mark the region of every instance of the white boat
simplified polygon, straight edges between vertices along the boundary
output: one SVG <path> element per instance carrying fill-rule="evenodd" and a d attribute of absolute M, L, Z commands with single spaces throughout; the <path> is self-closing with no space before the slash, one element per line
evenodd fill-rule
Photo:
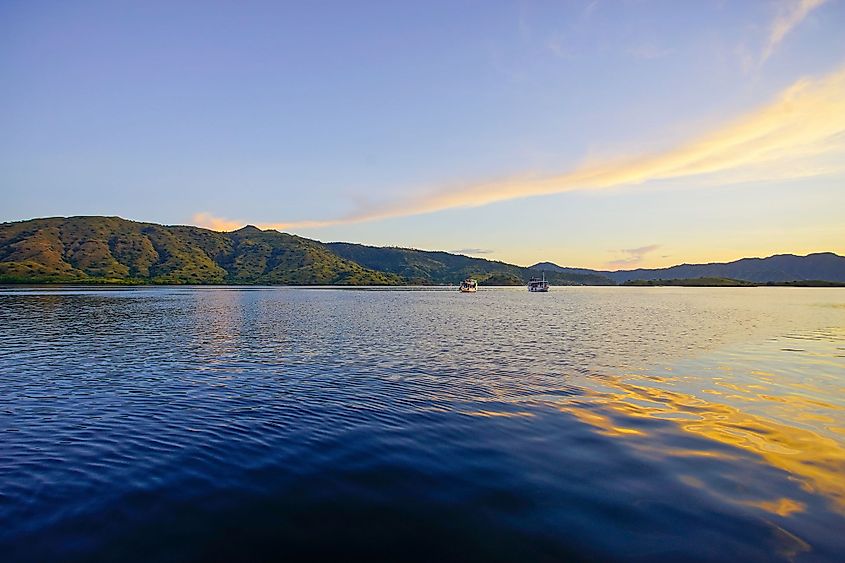
<path fill-rule="evenodd" d="M 475 279 L 468 278 L 461 283 L 459 289 L 460 292 L 467 293 L 477 292 L 478 283 Z"/>
<path fill-rule="evenodd" d="M 527 285 L 529 292 L 549 292 L 549 282 L 545 280 L 545 274 L 543 273 L 542 279 L 534 277 L 529 281 Z"/>

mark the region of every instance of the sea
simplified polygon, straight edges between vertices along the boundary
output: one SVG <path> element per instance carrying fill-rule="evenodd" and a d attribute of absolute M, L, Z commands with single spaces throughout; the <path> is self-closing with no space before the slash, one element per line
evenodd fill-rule
<path fill-rule="evenodd" d="M 450 288 L 162 287 L 19 287 L 0 287 L 0 561 L 659 561 L 842 561 L 845 556 L 845 288 L 553 287 L 549 293 L 530 293 L 524 288 L 483 288 L 471 295 Z"/>

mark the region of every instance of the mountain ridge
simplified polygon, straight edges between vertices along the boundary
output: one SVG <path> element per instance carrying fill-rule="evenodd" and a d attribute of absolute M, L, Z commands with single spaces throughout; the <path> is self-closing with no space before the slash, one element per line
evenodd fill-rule
<path fill-rule="evenodd" d="M 547 269 L 561 273 L 585 273 L 590 272 L 612 278 L 617 284 L 637 280 L 716 278 L 726 278 L 757 283 L 817 280 L 845 282 L 845 258 L 832 252 L 817 252 L 804 255 L 785 253 L 777 254 L 766 257 L 753 257 L 743 258 L 728 262 L 714 262 L 699 264 L 685 263 L 663 268 L 642 268 L 612 271 L 562 267 L 550 262 L 541 262 L 530 267 L 534 269 Z"/>
<path fill-rule="evenodd" d="M 469 276 L 478 279 L 482 285 L 521 285 L 543 272 L 552 285 L 615 285 L 637 280 L 645 281 L 670 279 L 725 278 L 757 283 L 815 280 L 845 282 L 845 258 L 830 252 L 815 253 L 804 256 L 781 254 L 765 258 L 745 258 L 727 263 L 683 264 L 666 268 L 610 271 L 562 267 L 547 261 L 529 267 L 442 251 L 429 251 L 399 247 L 381 247 L 343 242 L 322 242 L 270 229 L 264 231 L 251 224 L 231 232 L 219 232 L 188 225 L 166 225 L 128 220 L 113 216 L 47 217 L 0 224 L 0 283 L 82 283 L 364 285 L 454 284 Z"/>
<path fill-rule="evenodd" d="M 441 251 L 430 251 L 399 247 L 381 247 L 345 242 L 334 242 L 325 244 L 340 256 L 358 263 L 368 268 L 397 274 L 413 283 L 419 283 L 424 280 L 441 284 L 454 283 L 468 277 L 478 278 L 482 285 L 522 285 L 532 277 L 541 275 L 540 271 L 499 261 L 473 257 Z M 594 273 L 580 274 L 553 272 L 549 277 L 549 282 L 558 285 L 614 285 L 610 279 Z"/>
<path fill-rule="evenodd" d="M 196 227 L 179 225 L 169 226 L 127 220 L 117 217 L 76 216 L 72 217 L 56 217 L 0 224 L 0 281 L 11 282 L 65 283 L 101 281 L 123 283 L 183 284 L 295 284 L 386 285 L 403 283 L 398 276 L 373 271 L 334 255 L 319 242 L 276 231 L 261 231 L 256 228 L 222 233 Z"/>
<path fill-rule="evenodd" d="M 455 254 L 407 249 L 370 247 L 348 243 L 329 244 L 274 230 L 263 230 L 251 225 L 229 232 L 219 232 L 187 225 L 166 225 L 128 220 L 112 216 L 75 216 L 42 218 L 0 224 L 0 283 L 111 283 L 321 285 L 393 285 L 458 283 L 466 277 L 476 277 L 484 285 L 521 285 L 537 273 L 523 267 Z M 557 274 L 551 276 L 557 284 L 584 284 L 613 285 L 613 281 L 602 276 Z M 365 262 L 376 264 L 377 268 L 368 267 L 341 254 L 366 255 Z"/>

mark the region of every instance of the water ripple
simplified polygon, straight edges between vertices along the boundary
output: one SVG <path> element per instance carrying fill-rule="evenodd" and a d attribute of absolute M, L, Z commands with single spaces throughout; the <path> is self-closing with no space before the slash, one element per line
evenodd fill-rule
<path fill-rule="evenodd" d="M 845 548 L 840 531 L 845 524 L 845 293 L 810 289 L 560 288 L 539 298 L 521 289 L 485 290 L 469 297 L 456 292 L 264 288 L 0 289 L 0 560 L 221 560 L 295 558 L 464 559 L 836 560 Z"/>

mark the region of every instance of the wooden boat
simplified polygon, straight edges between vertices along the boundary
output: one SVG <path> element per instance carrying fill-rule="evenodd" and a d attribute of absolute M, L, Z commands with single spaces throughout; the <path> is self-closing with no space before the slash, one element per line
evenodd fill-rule
<path fill-rule="evenodd" d="M 529 281 L 527 285 L 529 292 L 549 292 L 549 282 L 545 280 L 545 276 L 544 273 L 542 279 L 534 277 Z"/>

